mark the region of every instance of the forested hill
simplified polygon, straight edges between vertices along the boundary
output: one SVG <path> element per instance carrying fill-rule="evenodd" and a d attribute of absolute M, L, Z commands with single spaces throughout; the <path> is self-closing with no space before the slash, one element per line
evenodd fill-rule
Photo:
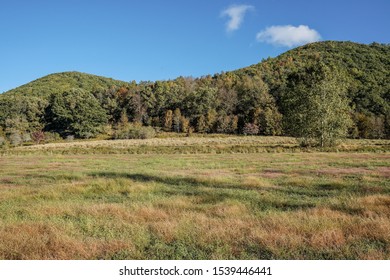
<path fill-rule="evenodd" d="M 89 92 L 95 92 L 105 90 L 111 87 L 116 87 L 127 86 L 126 82 L 100 76 L 77 72 L 63 72 L 48 75 L 16 88 L 5 93 L 8 94 L 14 94 L 31 95 L 44 97 L 49 96 L 54 93 L 61 93 L 76 88 L 82 89 Z"/>
<path fill-rule="evenodd" d="M 344 128 L 349 137 L 362 138 L 390 138 L 390 46 L 376 43 L 368 45 L 347 42 L 325 41 L 306 45 L 289 51 L 277 57 L 264 60 L 260 63 L 234 71 L 205 76 L 200 78 L 180 77 L 174 80 L 153 82 L 129 83 L 77 72 L 68 72 L 49 75 L 0 95 L 0 143 L 19 142 L 35 133 L 65 137 L 70 135 L 82 138 L 93 137 L 103 132 L 108 137 L 131 137 L 129 133 L 120 132 L 131 123 L 140 126 L 150 126 L 164 131 L 212 133 L 237 133 L 267 135 L 298 135 L 303 126 L 293 129 L 292 124 L 302 121 L 296 118 L 302 113 L 298 111 L 310 105 L 327 102 L 321 107 L 327 114 L 331 111 L 340 118 L 348 119 L 343 126 L 332 118 L 326 121 L 336 129 Z M 324 92 L 329 92 L 329 97 L 316 100 L 312 98 L 324 96 Z M 338 103 L 347 105 L 336 109 Z M 311 127 L 310 134 L 317 129 Z M 303 120 L 310 119 L 305 114 Z M 313 121 L 319 118 L 315 115 Z"/>
<path fill-rule="evenodd" d="M 326 64 L 334 66 L 345 74 L 349 84 L 348 91 L 348 95 L 356 109 L 360 112 L 379 114 L 383 114 L 389 109 L 390 97 L 390 45 L 374 43 L 369 45 L 348 42 L 326 41 L 309 44 L 289 51 L 275 58 L 270 58 L 252 66 L 235 71 L 236 74 L 244 74 L 252 76 L 260 76 L 269 87 L 271 94 L 276 97 L 283 92 L 285 84 L 289 74 L 304 68 L 311 63 L 320 59 Z"/>

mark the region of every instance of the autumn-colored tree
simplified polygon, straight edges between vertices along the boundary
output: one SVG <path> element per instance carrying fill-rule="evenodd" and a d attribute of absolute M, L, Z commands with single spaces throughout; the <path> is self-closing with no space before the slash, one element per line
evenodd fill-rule
<path fill-rule="evenodd" d="M 190 127 L 190 122 L 186 117 L 182 116 L 180 118 L 180 124 L 181 132 L 187 133 Z"/>
<path fill-rule="evenodd" d="M 197 120 L 197 124 L 196 128 L 197 132 L 204 133 L 206 132 L 207 127 L 206 118 L 203 116 L 205 115 L 201 115 Z"/>
<path fill-rule="evenodd" d="M 31 133 L 31 137 L 33 141 L 37 144 L 39 144 L 45 141 L 45 135 L 44 131 L 40 130 L 36 131 L 35 131 Z"/>
<path fill-rule="evenodd" d="M 208 111 L 206 117 L 206 132 L 211 133 L 215 131 L 215 127 L 217 119 L 217 113 L 215 109 L 212 109 Z"/>
<path fill-rule="evenodd" d="M 246 123 L 244 126 L 243 130 L 243 134 L 246 135 L 257 135 L 259 133 L 259 129 L 258 125 L 257 125 L 253 123 Z"/>
<path fill-rule="evenodd" d="M 171 131 L 172 129 L 173 118 L 173 114 L 172 110 L 168 110 L 165 112 L 164 121 L 164 130 L 167 131 Z"/>

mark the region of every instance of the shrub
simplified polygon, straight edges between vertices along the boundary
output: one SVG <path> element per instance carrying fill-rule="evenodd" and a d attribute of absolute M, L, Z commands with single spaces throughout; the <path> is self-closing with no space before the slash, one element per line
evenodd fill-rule
<path fill-rule="evenodd" d="M 114 138 L 117 139 L 146 139 L 153 138 L 156 136 L 156 132 L 154 128 L 150 127 L 131 125 L 127 126 L 127 127 L 120 129 L 115 132 Z"/>
<path fill-rule="evenodd" d="M 40 143 L 44 142 L 45 138 L 45 133 L 41 130 L 37 130 L 39 131 L 35 131 L 31 133 L 31 137 L 33 141 L 37 144 L 41 144 Z"/>
<path fill-rule="evenodd" d="M 191 126 L 189 126 L 186 133 L 186 137 L 190 137 L 193 133 L 194 132 L 194 128 Z"/>
<path fill-rule="evenodd" d="M 23 143 L 30 142 L 32 141 L 31 135 L 28 133 L 24 133 L 22 136 Z"/>
<path fill-rule="evenodd" d="M 14 146 L 18 146 L 22 144 L 23 143 L 23 139 L 21 134 L 18 132 L 13 132 L 9 137 L 9 139 L 10 143 Z"/>
<path fill-rule="evenodd" d="M 63 140 L 59 133 L 53 132 L 45 132 L 44 135 L 45 142 L 53 142 Z"/>
<path fill-rule="evenodd" d="M 0 137 L 0 148 L 5 147 L 7 143 L 7 141 L 5 137 L 1 136 Z"/>
<path fill-rule="evenodd" d="M 259 126 L 253 123 L 246 123 L 244 126 L 243 131 L 244 135 L 257 135 L 259 132 Z"/>

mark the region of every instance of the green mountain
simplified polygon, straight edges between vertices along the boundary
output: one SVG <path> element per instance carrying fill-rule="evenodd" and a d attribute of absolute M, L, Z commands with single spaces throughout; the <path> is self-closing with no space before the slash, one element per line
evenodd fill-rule
<path fill-rule="evenodd" d="M 61 93 L 74 88 L 78 88 L 90 92 L 100 91 L 114 87 L 127 86 L 126 82 L 100 76 L 77 72 L 62 72 L 48 75 L 11 90 L 3 94 L 15 94 L 39 96 L 49 96 L 54 93 Z"/>
<path fill-rule="evenodd" d="M 174 80 L 137 83 L 129 83 L 98 76 L 76 72 L 67 72 L 49 75 L 0 95 L 0 142 L 2 137 L 8 139 L 13 135 L 19 135 L 18 139 L 38 131 L 45 133 L 59 133 L 62 137 L 73 134 L 77 137 L 93 137 L 102 131 L 99 127 L 111 126 L 115 130 L 129 122 L 156 127 L 168 131 L 186 132 L 190 130 L 203 133 L 236 133 L 270 135 L 294 135 L 291 131 L 291 109 L 310 92 L 320 92 L 318 85 L 325 81 L 337 87 L 336 92 L 343 92 L 343 96 L 337 97 L 350 108 L 347 114 L 339 117 L 351 119 L 348 131 L 349 137 L 370 138 L 390 138 L 390 45 L 374 43 L 369 45 L 348 42 L 325 41 L 310 44 L 290 50 L 275 58 L 269 58 L 251 66 L 234 71 L 205 76 L 200 78 L 180 77 Z M 74 100 L 85 101 L 86 106 L 78 106 Z"/>
<path fill-rule="evenodd" d="M 383 114 L 390 109 L 390 45 L 374 43 L 369 45 L 348 42 L 326 41 L 313 43 L 288 51 L 275 58 L 270 58 L 259 63 L 236 71 L 237 74 L 244 74 L 254 76 L 259 76 L 269 85 L 271 93 L 276 97 L 280 94 L 290 73 L 298 70 L 315 61 L 321 59 L 326 65 L 333 65 L 338 69 L 344 73 L 349 82 L 348 93 L 355 108 L 361 112 L 368 113 L 379 113 Z"/>

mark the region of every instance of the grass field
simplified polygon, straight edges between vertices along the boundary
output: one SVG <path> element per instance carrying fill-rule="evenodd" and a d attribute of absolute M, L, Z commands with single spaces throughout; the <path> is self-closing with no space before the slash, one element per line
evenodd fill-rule
<path fill-rule="evenodd" d="M 293 138 L 236 137 L 216 138 L 199 138 L 156 139 L 145 141 L 104 141 L 54 144 L 18 148 L 4 151 L 0 157 L 0 259 L 390 259 L 390 164 L 389 141 L 348 141 L 339 152 L 300 151 Z M 357 147 L 363 147 L 362 152 L 351 152 Z"/>

